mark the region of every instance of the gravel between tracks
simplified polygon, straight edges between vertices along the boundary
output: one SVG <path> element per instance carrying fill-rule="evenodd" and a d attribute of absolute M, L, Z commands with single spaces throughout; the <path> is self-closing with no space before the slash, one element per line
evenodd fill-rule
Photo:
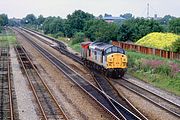
<path fill-rule="evenodd" d="M 22 40 L 22 37 L 18 35 L 17 34 L 17 39 L 21 42 L 27 51 L 29 51 L 30 55 L 32 55 L 33 60 L 36 61 L 36 65 L 41 72 L 46 81 L 46 83 L 50 86 L 53 91 L 53 92 L 58 99 L 66 113 L 70 119 L 76 119 L 80 120 L 89 119 L 96 119 L 101 120 L 112 119 L 104 110 L 85 93 L 78 87 L 67 78 L 66 77 L 66 76 L 55 67 L 46 59 L 39 53 L 30 45 L 26 41 Z M 66 59 L 64 55 L 60 55 L 59 52 L 55 51 L 56 50 L 51 49 L 51 53 L 53 51 L 57 54 L 58 58 L 64 59 L 67 62 L 71 62 L 70 65 L 76 65 L 72 63 L 75 62 L 67 58 Z M 84 70 L 80 71 L 85 73 L 82 74 L 86 74 L 86 71 Z M 76 69 L 80 69 L 78 66 L 77 68 L 73 67 Z M 45 47 L 49 47 L 44 45 L 43 45 Z M 47 49 L 49 50 L 50 49 L 46 48 Z"/>
<path fill-rule="evenodd" d="M 180 96 L 177 96 L 173 94 L 160 89 L 153 86 L 153 85 L 145 83 L 144 81 L 139 81 L 141 80 L 136 79 L 129 75 L 127 75 L 125 76 L 129 79 L 126 79 L 136 84 L 137 85 L 141 86 L 146 89 L 148 89 L 148 90 L 157 94 L 161 96 L 166 98 L 167 99 L 171 100 L 171 101 L 175 102 L 175 103 L 180 105 Z"/>
<path fill-rule="evenodd" d="M 136 108 L 140 111 L 150 120 L 178 120 L 178 118 L 174 116 L 171 114 L 170 114 L 164 110 L 163 110 L 150 102 L 143 98 L 139 96 L 127 89 L 112 81 L 111 82 L 117 90 L 127 98 Z"/>
<path fill-rule="evenodd" d="M 17 101 L 18 110 L 19 114 L 19 119 L 22 120 L 37 120 L 39 119 L 35 111 L 34 103 L 32 101 L 32 97 L 30 96 L 33 96 L 31 92 L 29 90 L 27 85 L 26 78 L 25 79 L 22 73 L 17 59 L 16 54 L 13 48 L 11 46 L 10 52 L 11 62 L 12 66 L 13 78 L 15 90 Z"/>

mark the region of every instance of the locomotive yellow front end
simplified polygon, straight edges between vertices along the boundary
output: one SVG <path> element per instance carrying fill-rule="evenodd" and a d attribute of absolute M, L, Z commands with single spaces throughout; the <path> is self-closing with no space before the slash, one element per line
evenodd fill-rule
<path fill-rule="evenodd" d="M 108 69 L 119 68 L 123 68 L 121 69 L 126 68 L 127 68 L 127 56 L 123 54 L 119 53 L 114 53 L 107 56 L 107 67 Z"/>
<path fill-rule="evenodd" d="M 107 55 L 107 67 L 109 74 L 112 74 L 110 75 L 116 77 L 120 77 L 124 76 L 124 75 L 127 70 L 127 56 L 125 54 L 117 53 L 114 53 Z"/>

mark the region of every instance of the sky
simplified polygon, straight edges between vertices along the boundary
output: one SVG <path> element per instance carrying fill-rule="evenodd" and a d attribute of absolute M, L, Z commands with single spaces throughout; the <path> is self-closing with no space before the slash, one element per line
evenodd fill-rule
<path fill-rule="evenodd" d="M 150 5 L 149 9 L 150 13 L 150 16 L 154 16 L 156 13 L 159 17 L 163 17 L 165 15 L 169 15 L 169 14 L 173 16 L 180 17 L 180 0 L 0 0 L 0 14 L 4 13 L 8 15 L 9 18 L 15 17 L 16 18 L 22 18 L 29 14 L 33 13 L 36 16 L 43 15 L 44 17 L 51 16 L 59 16 L 65 19 L 68 14 L 72 14 L 75 10 L 79 10 L 79 9 L 92 14 L 96 16 L 99 16 L 100 14 L 104 15 L 106 13 L 110 14 L 114 16 L 118 16 L 121 14 L 127 13 L 131 13 L 136 17 L 147 17 L 147 3 L 151 4 Z"/>

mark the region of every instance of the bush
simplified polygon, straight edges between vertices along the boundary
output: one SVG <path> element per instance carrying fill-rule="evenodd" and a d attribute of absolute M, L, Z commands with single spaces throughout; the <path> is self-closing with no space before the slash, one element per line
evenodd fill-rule
<path fill-rule="evenodd" d="M 71 42 L 72 45 L 83 42 L 85 37 L 85 34 L 82 32 L 77 32 L 74 36 L 72 40 L 72 44 Z"/>
<path fill-rule="evenodd" d="M 64 33 L 63 32 L 59 32 L 55 34 L 54 37 L 56 38 L 60 37 L 64 37 Z"/>
<path fill-rule="evenodd" d="M 2 26 L 0 26 L 0 33 L 2 33 Z"/>
<path fill-rule="evenodd" d="M 145 46 L 150 47 L 156 48 L 160 49 L 171 50 L 173 42 L 174 42 L 178 39 L 180 38 L 180 35 L 178 35 L 171 33 L 162 33 L 155 32 L 151 33 L 145 36 L 136 42 L 136 44 Z"/>
<path fill-rule="evenodd" d="M 178 38 L 175 42 L 174 41 L 172 45 L 173 47 L 173 51 L 176 52 L 180 52 L 180 38 Z"/>

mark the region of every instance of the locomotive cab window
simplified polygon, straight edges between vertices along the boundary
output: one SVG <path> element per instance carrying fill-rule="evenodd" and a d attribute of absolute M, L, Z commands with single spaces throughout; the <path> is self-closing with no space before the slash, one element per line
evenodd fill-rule
<path fill-rule="evenodd" d="M 115 47 L 112 47 L 112 52 L 117 52 L 117 47 L 113 46 Z"/>
<path fill-rule="evenodd" d="M 118 52 L 124 54 L 125 54 L 125 51 L 122 49 L 118 47 Z"/>
<path fill-rule="evenodd" d="M 108 48 L 105 52 L 105 54 L 111 53 L 111 51 L 112 53 L 111 48 Z"/>

